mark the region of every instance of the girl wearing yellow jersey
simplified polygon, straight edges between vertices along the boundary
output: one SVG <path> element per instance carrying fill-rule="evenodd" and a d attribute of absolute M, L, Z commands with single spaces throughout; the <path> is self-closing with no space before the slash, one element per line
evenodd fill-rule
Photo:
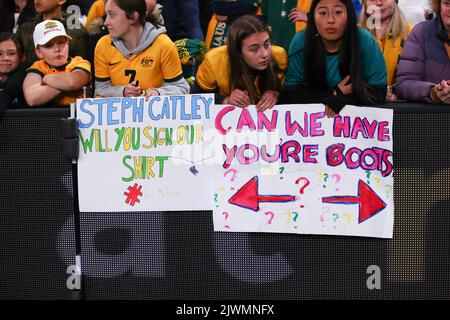
<path fill-rule="evenodd" d="M 395 95 L 394 87 L 398 66 L 398 62 L 408 35 L 414 26 L 409 24 L 398 5 L 398 0 L 363 0 L 363 6 L 361 11 L 360 22 L 361 26 L 371 32 L 383 53 L 386 62 L 387 70 L 387 81 L 388 87 L 386 99 L 392 101 L 397 99 Z"/>
<path fill-rule="evenodd" d="M 287 67 L 287 54 L 283 48 L 271 45 L 270 30 L 261 20 L 254 16 L 246 15 L 236 19 L 230 28 L 227 38 L 227 45 L 212 49 L 207 53 L 197 72 L 194 93 L 207 92 L 216 92 L 216 103 L 230 104 L 242 107 L 246 107 L 252 104 L 256 104 L 256 108 L 261 111 L 271 108 L 277 103 L 284 79 L 284 72 Z"/>
<path fill-rule="evenodd" d="M 189 93 L 189 85 L 183 77 L 181 63 L 175 45 L 165 33 L 166 29 L 146 21 L 146 0 L 107 0 L 105 8 L 106 14 L 105 26 L 110 34 L 101 38 L 96 45 L 94 56 L 95 76 L 95 96 L 110 97 L 126 97 L 144 95 L 148 96 L 161 95 L 176 95 Z"/>

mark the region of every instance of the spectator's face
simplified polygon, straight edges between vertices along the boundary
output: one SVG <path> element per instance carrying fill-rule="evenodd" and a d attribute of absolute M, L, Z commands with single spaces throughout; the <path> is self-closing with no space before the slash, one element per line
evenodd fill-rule
<path fill-rule="evenodd" d="M 257 70 L 265 70 L 269 66 L 271 55 L 271 50 L 272 48 L 269 35 L 267 32 L 258 32 L 249 36 L 242 41 L 242 46 L 241 51 L 242 57 L 245 63 L 251 68 Z"/>
<path fill-rule="evenodd" d="M 40 59 L 44 59 L 46 63 L 50 65 L 55 67 L 59 67 L 64 65 L 68 62 L 69 44 L 68 39 L 63 36 L 59 36 L 54 38 L 44 45 L 39 45 L 36 50 L 36 54 Z"/>
<path fill-rule="evenodd" d="M 8 74 L 14 71 L 19 65 L 21 59 L 20 58 L 15 43 L 11 40 L 6 40 L 0 43 L 0 74 Z"/>
<path fill-rule="evenodd" d="M 347 23 L 347 11 L 344 3 L 338 0 L 321 0 L 314 10 L 314 18 L 317 29 L 327 49 L 330 49 L 331 47 L 339 49 L 340 43 L 345 31 Z"/>
<path fill-rule="evenodd" d="M 34 4 L 36 12 L 39 13 L 43 13 L 54 10 L 56 7 L 61 6 L 65 3 L 65 0 L 34 0 Z"/>
<path fill-rule="evenodd" d="M 373 15 L 376 15 L 380 17 L 381 21 L 383 21 L 387 20 L 391 18 L 394 12 L 397 5 L 396 1 L 394 0 L 367 0 L 367 7 L 369 8 L 369 12 L 373 12 Z"/>
<path fill-rule="evenodd" d="M 441 3 L 441 17 L 448 36 L 450 37 L 450 0 L 442 0 Z"/>
<path fill-rule="evenodd" d="M 107 16 L 104 24 L 108 31 L 111 38 L 116 39 L 123 39 L 125 35 L 129 32 L 132 24 L 131 20 L 127 18 L 125 11 L 118 7 L 114 0 L 108 0 L 106 4 L 105 9 Z"/>

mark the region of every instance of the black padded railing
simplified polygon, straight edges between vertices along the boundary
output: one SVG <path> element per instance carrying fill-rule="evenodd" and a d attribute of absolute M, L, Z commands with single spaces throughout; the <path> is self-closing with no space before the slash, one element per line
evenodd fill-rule
<path fill-rule="evenodd" d="M 449 299 L 450 292 L 450 106 L 397 103 L 381 106 L 394 109 L 394 168 L 395 219 L 393 239 L 259 233 L 233 233 L 213 232 L 212 212 L 169 212 L 81 213 L 81 236 L 85 299 L 257 299 L 301 300 L 307 299 Z M 8 110 L 0 121 L 0 299 L 71 299 L 71 292 L 66 288 L 67 268 L 75 263 L 74 208 L 71 162 L 63 157 L 60 119 L 69 116 L 69 109 L 55 108 Z M 379 267 L 381 289 L 368 289 L 371 266 Z"/>

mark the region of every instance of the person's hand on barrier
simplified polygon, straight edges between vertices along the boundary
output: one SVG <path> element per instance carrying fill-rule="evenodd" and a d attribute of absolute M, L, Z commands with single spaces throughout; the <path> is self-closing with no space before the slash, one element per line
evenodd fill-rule
<path fill-rule="evenodd" d="M 294 23 L 300 21 L 304 21 L 306 22 L 308 17 L 306 12 L 302 10 L 297 8 L 292 8 L 289 14 L 289 18 L 293 24 Z"/>
<path fill-rule="evenodd" d="M 133 97 L 141 95 L 142 90 L 138 85 L 138 81 L 134 81 L 125 86 L 125 87 L 123 91 L 123 96 L 126 97 Z"/>
<path fill-rule="evenodd" d="M 251 104 L 251 101 L 247 91 L 246 90 L 234 89 L 229 96 L 224 99 L 223 103 L 225 104 L 229 104 L 244 108 Z"/>
<path fill-rule="evenodd" d="M 450 80 L 446 80 L 445 82 L 447 87 L 447 93 L 443 101 L 446 104 L 450 104 Z"/>
<path fill-rule="evenodd" d="M 270 109 L 274 106 L 275 106 L 278 100 L 279 93 L 276 91 L 271 90 L 267 90 L 261 97 L 256 105 L 256 109 L 263 112 L 268 109 Z"/>
<path fill-rule="evenodd" d="M 333 117 L 337 114 L 333 111 L 333 109 L 326 105 L 325 106 L 325 113 L 328 119 L 329 118 Z"/>
<path fill-rule="evenodd" d="M 340 92 L 334 92 L 334 95 L 342 94 L 344 95 L 352 93 L 352 85 L 350 81 L 351 80 L 349 75 L 348 75 L 336 85 L 336 88 L 342 92 L 338 93 Z"/>
<path fill-rule="evenodd" d="M 450 104 L 450 80 L 444 80 L 434 86 L 430 91 L 430 96 L 433 102 L 439 103 Z"/>
<path fill-rule="evenodd" d="M 145 101 L 148 101 L 150 97 L 155 96 L 159 96 L 160 94 L 160 92 L 155 88 L 150 88 L 145 91 Z"/>
<path fill-rule="evenodd" d="M 397 99 L 397 97 L 395 93 L 394 94 L 393 86 L 388 86 L 387 88 L 386 97 L 386 101 L 391 101 L 389 102 L 396 101 Z"/>

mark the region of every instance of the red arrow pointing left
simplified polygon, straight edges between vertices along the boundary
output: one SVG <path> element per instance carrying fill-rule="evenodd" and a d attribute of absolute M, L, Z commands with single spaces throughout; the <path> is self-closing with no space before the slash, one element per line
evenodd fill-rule
<path fill-rule="evenodd" d="M 228 201 L 231 205 L 232 204 L 239 206 L 243 208 L 250 209 L 254 211 L 259 211 L 259 202 L 287 202 L 296 201 L 297 197 L 289 195 L 258 195 L 258 176 L 254 176 L 235 193 Z"/>

